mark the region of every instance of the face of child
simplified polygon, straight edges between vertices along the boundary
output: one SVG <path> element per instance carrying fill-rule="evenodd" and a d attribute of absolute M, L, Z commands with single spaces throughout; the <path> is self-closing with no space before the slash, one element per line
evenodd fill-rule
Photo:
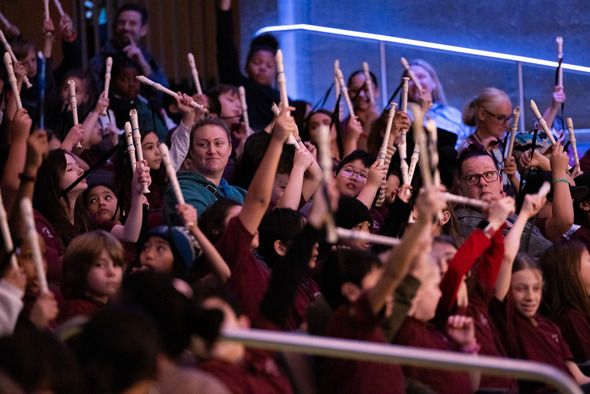
<path fill-rule="evenodd" d="M 424 280 L 422 282 L 415 297 L 414 306 L 414 317 L 421 321 L 426 322 L 435 317 L 437 306 L 442 294 L 439 286 L 440 284 L 441 276 L 440 271 L 434 262 L 430 262 L 431 266 L 431 270 Z"/>
<path fill-rule="evenodd" d="M 26 72 L 27 77 L 30 78 L 35 77 L 37 73 L 37 58 L 34 50 L 29 50 L 26 57 L 25 58 L 21 60 L 21 62 Z"/>
<path fill-rule="evenodd" d="M 97 261 L 91 266 L 87 276 L 87 295 L 92 298 L 102 302 L 107 302 L 109 298 L 114 296 L 118 291 L 121 285 L 123 269 L 120 265 L 116 265 L 106 250 L 103 250 Z"/>
<path fill-rule="evenodd" d="M 151 236 L 145 243 L 139 257 L 140 264 L 142 267 L 146 267 L 156 272 L 168 273 L 172 272 L 174 260 L 174 257 L 168 241 L 156 236 Z"/>
<path fill-rule="evenodd" d="M 61 183 L 60 185 L 63 191 L 67 188 L 82 175 L 84 171 L 79 165 L 77 161 L 70 155 L 66 154 L 65 156 L 66 160 L 66 168 L 64 173 L 61 178 Z M 67 193 L 74 195 L 79 194 L 87 188 L 87 183 L 86 178 L 80 182 L 71 190 Z"/>
<path fill-rule="evenodd" d="M 360 159 L 358 159 L 350 162 L 343 166 L 341 170 L 337 174 L 335 183 L 337 188 L 341 195 L 356 198 L 366 184 L 368 175 L 368 169 Z"/>
<path fill-rule="evenodd" d="M 264 50 L 257 50 L 252 57 L 246 67 L 247 74 L 258 83 L 262 85 L 271 85 L 275 79 L 276 69 L 275 57 L 271 52 Z"/>
<path fill-rule="evenodd" d="M 16 255 L 19 266 L 22 267 L 27 279 L 26 292 L 27 294 L 37 296 L 40 291 L 40 287 L 37 274 L 37 270 L 34 261 L 33 254 L 28 238 L 20 248 L 20 252 Z M 39 237 L 39 245 L 44 269 L 47 273 L 46 248 L 45 243 L 42 237 Z"/>
<path fill-rule="evenodd" d="M 348 239 L 340 241 L 341 244 L 349 247 L 353 249 L 362 250 L 368 250 L 371 244 L 367 241 L 352 239 Z M 371 227 L 371 223 L 368 221 L 364 221 L 352 227 L 352 230 L 364 232 L 369 234 Z"/>
<path fill-rule="evenodd" d="M 232 329 L 249 328 L 250 325 L 248 319 L 244 316 L 238 317 L 231 307 L 224 301 L 218 298 L 209 298 L 203 302 L 202 307 L 206 309 L 217 309 L 222 311 L 224 315 L 224 319 L 222 324 L 222 328 L 227 329 Z M 217 341 L 214 345 L 210 355 L 213 358 L 235 363 L 241 361 L 245 355 L 245 347 L 241 344 L 237 342 Z"/>
<path fill-rule="evenodd" d="M 289 174 L 280 174 L 276 174 L 271 194 L 270 207 L 276 207 L 279 201 L 283 194 L 289 180 Z"/>
<path fill-rule="evenodd" d="M 433 258 L 437 263 L 440 269 L 441 275 L 442 276 L 445 274 L 448 268 L 448 265 L 455 255 L 457 250 L 454 246 L 445 242 L 438 242 L 434 241 L 432 247 L 431 254 Z"/>
<path fill-rule="evenodd" d="M 136 68 L 132 67 L 128 67 L 121 70 L 113 79 L 114 84 L 113 87 L 114 92 L 128 100 L 134 100 L 138 97 L 140 89 L 140 82 L 136 78 L 138 72 Z"/>
<path fill-rule="evenodd" d="M 319 255 L 319 243 L 316 242 L 312 250 L 312 255 L 308 264 L 308 266 L 310 269 L 314 269 L 315 268 L 317 263 L 317 259 Z"/>
<path fill-rule="evenodd" d="M 133 10 L 128 10 L 120 13 L 115 26 L 115 34 L 119 42 L 124 45 L 129 45 L 131 37 L 136 43 L 147 33 L 147 25 L 142 26 L 141 13 Z"/>
<path fill-rule="evenodd" d="M 70 80 L 74 81 L 75 85 L 76 98 L 78 105 L 82 104 L 87 102 L 89 98 L 89 92 L 87 91 L 86 84 L 80 79 L 76 77 L 71 77 L 67 79 L 69 80 L 64 81 L 61 92 L 62 101 L 65 102 L 70 100 L 70 94 L 68 81 Z"/>
<path fill-rule="evenodd" d="M 588 250 L 584 250 L 582 254 L 580 266 L 580 276 L 584 287 L 588 295 L 590 295 L 590 254 Z"/>
<path fill-rule="evenodd" d="M 323 113 L 317 113 L 312 115 L 309 121 L 309 137 L 311 143 L 318 144 L 319 131 L 322 126 L 330 127 L 331 119 L 327 114 Z M 336 128 L 334 124 L 330 130 L 330 141 L 336 140 L 337 135 Z"/>
<path fill-rule="evenodd" d="M 219 95 L 218 99 L 220 103 L 221 107 L 221 112 L 220 117 L 229 125 L 236 123 L 238 123 L 242 114 L 242 108 L 240 99 L 238 94 L 230 92 L 226 92 Z"/>
<path fill-rule="evenodd" d="M 524 269 L 512 274 L 511 285 L 510 290 L 512 294 L 516 311 L 525 317 L 532 318 L 536 313 L 540 304 L 542 293 L 543 282 L 541 272 L 535 269 Z"/>
<path fill-rule="evenodd" d="M 396 195 L 397 197 L 397 192 L 401 182 L 400 181 L 399 177 L 396 175 L 390 174 L 392 175 L 389 175 L 386 181 L 385 194 L 385 202 L 388 204 L 392 204 L 395 199 Z"/>
<path fill-rule="evenodd" d="M 93 188 L 88 194 L 87 203 L 88 211 L 97 216 L 101 220 L 108 221 L 112 220 L 117 209 L 117 202 L 119 202 L 110 188 L 100 185 Z"/>
<path fill-rule="evenodd" d="M 151 170 L 157 170 L 161 167 L 162 159 L 158 144 L 158 136 L 153 132 L 151 132 L 145 136 L 142 142 L 142 147 L 143 155 L 144 159 L 148 162 L 148 165 Z"/>

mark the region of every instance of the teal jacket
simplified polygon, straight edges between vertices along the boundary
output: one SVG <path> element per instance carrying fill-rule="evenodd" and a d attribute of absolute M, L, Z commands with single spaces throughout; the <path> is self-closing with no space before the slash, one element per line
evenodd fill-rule
<path fill-rule="evenodd" d="M 220 197 L 231 199 L 243 204 L 246 193 L 245 189 L 229 185 L 225 179 L 221 179 L 219 186 L 217 186 L 198 173 L 191 171 L 181 171 L 177 177 L 185 202 L 195 207 L 199 216 Z M 166 212 L 170 215 L 173 224 L 182 224 L 176 213 L 175 205 L 178 203 L 172 187 L 169 183 L 165 193 Z"/>

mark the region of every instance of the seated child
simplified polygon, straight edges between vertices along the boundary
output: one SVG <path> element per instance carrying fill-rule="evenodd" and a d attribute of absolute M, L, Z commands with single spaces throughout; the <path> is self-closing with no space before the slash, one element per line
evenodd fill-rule
<path fill-rule="evenodd" d="M 65 252 L 63 259 L 63 275 L 61 285 L 62 295 L 66 301 L 64 308 L 61 312 L 59 320 L 65 321 L 73 317 L 81 315 L 90 316 L 103 308 L 118 291 L 121 284 L 125 262 L 123 255 L 123 248 L 120 242 L 111 234 L 101 230 L 97 230 L 80 235 L 72 240 Z"/>
<path fill-rule="evenodd" d="M 414 257 L 423 245 L 425 236 L 429 239 L 429 228 L 434 215 L 444 204 L 435 188 L 426 188 L 419 196 L 416 204 L 420 213 L 417 222 L 405 235 L 401 244 L 393 249 L 383 269 L 378 258 L 365 252 L 354 250 L 340 250 L 323 262 L 320 284 L 322 293 L 334 311 L 325 335 L 343 338 L 381 342 L 385 341 L 380 325 L 388 310 L 387 305 L 391 303 L 393 293 L 407 273 Z M 333 392 L 404 392 L 404 378 L 401 368 L 397 365 L 327 358 L 324 363 L 324 372 L 321 386 L 323 390 Z"/>

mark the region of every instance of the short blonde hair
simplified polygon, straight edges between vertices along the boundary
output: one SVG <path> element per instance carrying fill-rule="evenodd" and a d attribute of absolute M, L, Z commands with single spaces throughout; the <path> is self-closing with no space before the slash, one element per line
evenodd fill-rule
<path fill-rule="evenodd" d="M 482 108 L 492 112 L 491 107 L 495 107 L 501 103 L 506 102 L 510 103 L 510 99 L 504 91 L 492 87 L 488 87 L 480 91 L 477 97 L 476 97 L 467 104 L 462 113 L 462 119 L 464 124 L 468 126 L 476 126 L 476 120 L 477 118 L 476 114 L 478 108 Z"/>

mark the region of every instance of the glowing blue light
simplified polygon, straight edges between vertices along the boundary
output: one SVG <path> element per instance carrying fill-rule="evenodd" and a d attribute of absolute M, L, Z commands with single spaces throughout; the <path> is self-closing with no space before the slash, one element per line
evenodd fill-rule
<path fill-rule="evenodd" d="M 362 39 L 433 49 L 449 52 L 458 53 L 507 61 L 512 61 L 541 66 L 556 68 L 559 64 L 555 61 L 552 61 L 502 53 L 475 49 L 403 38 L 363 32 L 305 24 L 291 24 L 293 25 L 270 26 L 259 29 L 254 35 L 255 37 L 264 33 L 295 31 L 304 31 L 349 37 L 355 39 Z M 562 63 L 562 69 L 586 73 L 590 73 L 590 67 Z"/>

